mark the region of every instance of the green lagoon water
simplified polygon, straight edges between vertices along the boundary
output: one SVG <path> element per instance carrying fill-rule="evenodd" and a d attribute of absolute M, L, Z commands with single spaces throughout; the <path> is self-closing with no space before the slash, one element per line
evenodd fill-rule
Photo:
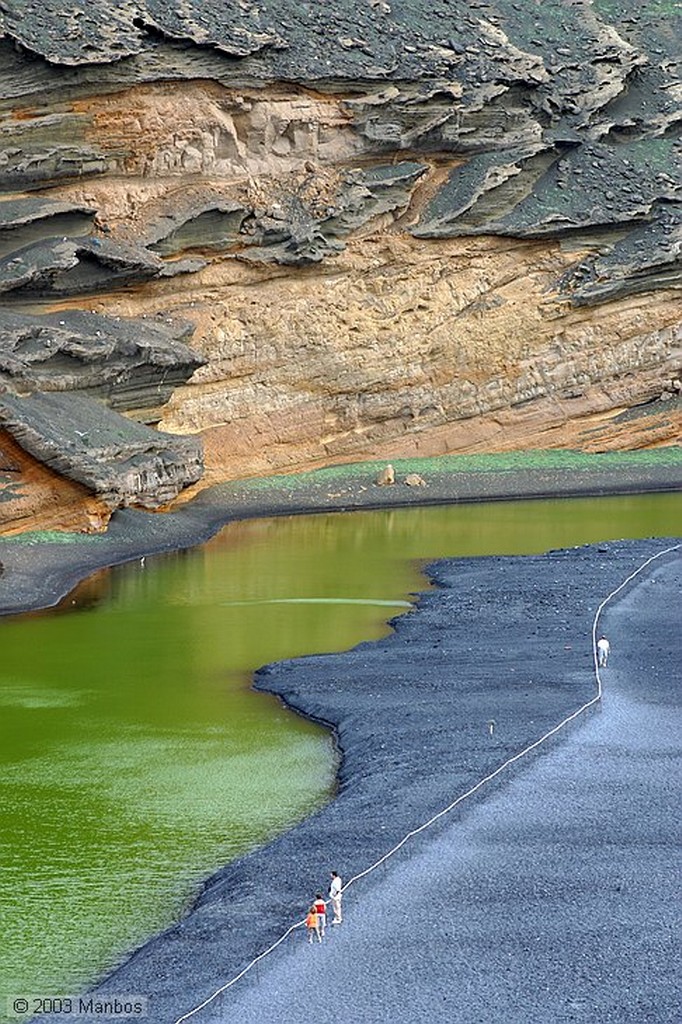
<path fill-rule="evenodd" d="M 70 994 L 116 963 L 125 951 L 181 915 L 210 871 L 310 814 L 334 794 L 335 754 L 329 733 L 287 711 L 276 699 L 249 690 L 252 670 L 270 661 L 305 653 L 341 650 L 386 633 L 386 619 L 404 609 L 411 593 L 426 586 L 417 560 L 456 555 L 535 552 L 610 538 L 664 536 L 679 533 L 682 498 L 674 494 L 615 498 L 500 503 L 258 520 L 230 525 L 204 547 L 102 572 L 81 586 L 54 612 L 0 621 L 0 905 L 1 909 L 0 994 Z"/>

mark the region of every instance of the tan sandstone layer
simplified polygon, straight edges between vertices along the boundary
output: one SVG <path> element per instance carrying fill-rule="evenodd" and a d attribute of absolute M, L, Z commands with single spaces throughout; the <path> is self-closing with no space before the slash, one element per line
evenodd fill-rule
<path fill-rule="evenodd" d="M 186 316 L 197 324 L 193 344 L 208 361 L 160 412 L 160 427 L 171 432 L 201 432 L 206 443 L 206 482 L 366 457 L 546 446 L 617 448 L 679 441 L 680 417 L 652 411 L 651 431 L 625 425 L 593 433 L 598 418 L 656 398 L 676 378 L 680 361 L 679 296 L 673 292 L 646 292 L 597 306 L 572 307 L 557 295 L 556 280 L 588 251 L 552 240 L 526 241 L 488 236 L 453 239 L 415 239 L 408 234 L 444 172 L 458 161 L 419 157 L 430 168 L 407 208 L 380 215 L 355 233 L 344 252 L 306 268 L 248 262 L 195 245 L 191 252 L 211 259 L 201 272 L 92 299 L 93 308 L 114 314 Z M 303 189 L 308 204 L 334 199 L 338 166 L 363 158 L 341 97 L 322 97 L 303 89 L 240 93 L 210 82 L 143 86 L 79 103 L 80 112 L 88 115 L 88 139 L 109 153 L 123 152 L 112 176 L 60 189 L 63 198 L 96 206 L 109 231 L 124 238 L 151 234 L 166 210 L 212 196 L 267 207 Z"/>
<path fill-rule="evenodd" d="M 604 306 L 573 308 L 555 299 L 551 282 L 571 260 L 556 243 L 511 241 L 491 238 L 439 241 L 411 239 L 397 229 L 356 240 L 331 264 L 298 270 L 252 267 L 228 259 L 218 260 L 194 277 L 156 287 L 155 297 L 144 293 L 106 302 L 105 310 L 127 315 L 165 310 L 176 316 L 190 315 L 197 325 L 194 343 L 207 362 L 161 411 L 160 427 L 171 432 L 201 432 L 205 442 L 206 482 L 353 459 L 531 447 L 575 447 L 587 450 L 644 447 L 680 441 L 680 412 L 652 405 L 647 430 L 640 421 L 607 425 L 623 409 L 657 398 L 675 378 L 680 361 L 678 297 L 672 292 L 631 296 Z"/>

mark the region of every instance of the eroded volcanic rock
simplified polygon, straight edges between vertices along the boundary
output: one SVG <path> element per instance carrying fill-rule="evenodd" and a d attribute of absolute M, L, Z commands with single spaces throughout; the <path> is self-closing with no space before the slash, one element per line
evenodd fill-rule
<path fill-rule="evenodd" d="M 32 196 L 23 198 L 0 200 L 0 257 L 4 256 L 6 252 L 16 250 L 42 239 L 57 236 L 63 237 L 67 235 L 76 236 L 89 234 L 92 229 L 95 210 L 84 205 L 74 204 L 39 196 Z"/>
<path fill-rule="evenodd" d="M 6 435 L 4 450 L 10 453 L 0 475 L 0 527 L 12 531 L 16 525 L 53 527 L 61 525 L 54 506 L 63 505 L 62 526 L 81 529 L 102 528 L 115 508 L 131 504 L 153 509 L 164 505 L 200 478 L 204 466 L 201 439 L 158 432 L 120 415 L 116 410 L 132 412 L 136 418 L 156 423 L 162 407 L 178 384 L 184 383 L 203 360 L 185 343 L 193 329 L 187 322 L 154 323 L 75 310 L 37 316 L 0 309 L 0 422 Z"/>
<path fill-rule="evenodd" d="M 163 256 L 194 250 L 228 253 L 246 261 L 298 266 L 319 262 L 344 250 L 342 239 L 370 224 L 380 215 L 402 214 L 410 204 L 415 186 L 428 167 L 408 160 L 400 163 L 322 175 L 310 166 L 295 184 L 291 181 L 279 189 L 273 185 L 266 199 L 255 194 L 245 203 L 226 199 L 218 190 L 213 198 L 206 189 L 197 197 L 190 188 L 177 209 L 165 214 L 147 230 L 148 247 Z"/>
<path fill-rule="evenodd" d="M 22 447 L 39 461 L 66 478 L 84 485 L 112 509 L 130 504 L 151 509 L 160 507 L 175 498 L 182 488 L 199 480 L 203 468 L 201 442 L 198 438 L 170 436 L 123 417 L 98 400 L 76 392 L 22 396 L 0 393 L 0 422 Z"/>
<path fill-rule="evenodd" d="M 563 291 L 569 292 L 575 304 L 599 303 L 623 294 L 648 291 L 659 288 L 682 288 L 682 207 L 661 204 L 654 212 L 652 221 L 629 231 L 604 252 L 589 257 L 566 273 L 560 283 Z"/>
<path fill-rule="evenodd" d="M 93 237 L 76 241 L 64 237 L 40 241 L 12 253 L 0 261 L 0 293 L 15 292 L 21 290 L 43 294 L 49 293 L 59 295 L 86 294 L 114 288 L 155 278 L 171 276 L 200 269 L 206 264 L 203 260 L 179 260 L 168 264 L 142 248 L 104 238 Z"/>
<path fill-rule="evenodd" d="M 680 212 L 682 208 L 680 14 L 666 0 L 546 0 L 541 4 L 515 0 L 342 0 L 338 3 L 265 0 L 259 4 L 188 0 L 181 9 L 153 0 L 63 5 L 10 0 L 0 10 L 0 263 L 0 301 L 16 315 L 71 314 L 79 302 L 107 317 L 186 318 L 196 326 L 191 342 L 204 363 L 185 384 L 175 372 L 164 380 L 159 422 L 166 430 L 203 434 L 211 479 L 354 458 L 425 454 L 522 443 L 532 420 L 534 442 L 560 444 L 627 407 L 658 399 L 680 375 Z M 108 355 L 95 343 L 98 383 L 86 385 L 119 409 L 131 409 L 155 372 L 138 359 L 119 377 L 107 368 Z M 651 431 L 651 443 L 680 440 L 680 417 L 669 414 Z M 32 356 L 33 387 L 49 389 L 54 358 Z M 607 433 L 609 446 L 645 443 L 622 426 Z M 80 370 L 68 385 L 82 390 Z"/>
<path fill-rule="evenodd" d="M 0 309 L 0 385 L 21 393 L 77 391 L 106 399 L 112 408 L 122 411 L 135 410 L 138 418 L 153 420 L 158 408 L 168 400 L 176 386 L 184 383 L 204 361 L 188 344 L 193 327 L 186 322 L 156 322 L 104 316 L 80 310 L 71 310 L 38 316 Z"/>

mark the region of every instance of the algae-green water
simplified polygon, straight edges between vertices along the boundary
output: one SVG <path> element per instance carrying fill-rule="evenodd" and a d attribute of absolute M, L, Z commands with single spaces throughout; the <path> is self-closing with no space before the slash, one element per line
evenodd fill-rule
<path fill-rule="evenodd" d="M 0 621 L 0 896 L 3 940 L 0 952 L 0 994 L 69 994 L 85 986 L 153 932 L 179 918 L 210 871 L 311 813 L 333 795 L 335 768 L 333 742 L 328 732 L 287 711 L 276 699 L 249 690 L 252 670 L 270 661 L 299 654 L 343 649 L 386 632 L 386 620 L 401 611 L 424 582 L 416 560 L 452 555 L 535 552 L 612 538 L 672 535 L 678 532 L 682 500 L 676 494 L 544 502 L 515 502 L 255 520 L 229 525 L 208 544 L 189 552 L 145 560 L 98 574 L 79 588 L 56 611 Z"/>

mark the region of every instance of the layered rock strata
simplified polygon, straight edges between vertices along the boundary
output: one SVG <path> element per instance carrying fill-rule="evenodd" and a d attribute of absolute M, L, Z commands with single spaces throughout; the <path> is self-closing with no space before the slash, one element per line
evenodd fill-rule
<path fill-rule="evenodd" d="M 268 0 L 256 6 L 188 0 L 181 9 L 135 0 L 114 9 L 100 1 L 65 13 L 50 0 L 37 8 L 14 0 L 1 13 L 0 131 L 0 301 L 13 315 L 54 316 L 81 307 L 107 319 L 190 320 L 199 369 L 172 376 L 175 391 L 155 414 L 163 430 L 202 434 L 209 480 L 365 457 L 544 443 L 623 447 L 679 441 L 680 404 L 657 402 L 680 391 L 681 208 L 679 14 L 667 0 L 638 5 L 632 0 L 549 0 L 542 4 L 453 0 L 324 4 Z M 649 428 L 631 431 L 623 410 L 650 402 Z M 105 398 L 120 409 L 131 408 L 113 385 Z M 131 368 L 122 391 L 131 388 L 138 369 Z"/>
<path fill-rule="evenodd" d="M 168 319 L 157 322 L 108 317 L 80 310 L 68 310 L 39 316 L 0 309 L 0 388 L 20 393 L 81 391 L 105 399 L 112 408 L 122 411 L 136 410 L 136 418 L 151 422 L 159 418 L 158 408 L 165 404 L 178 384 L 183 383 L 203 362 L 187 343 L 193 327 L 185 321 Z"/>
<path fill-rule="evenodd" d="M 35 394 L 25 397 L 0 395 L 0 422 L 24 449 L 53 470 L 88 487 L 113 508 L 133 504 L 148 508 L 156 508 L 169 502 L 183 486 L 196 481 L 202 473 L 201 443 L 192 437 L 172 438 L 119 415 L 96 400 L 75 392 L 67 394 Z"/>
<path fill-rule="evenodd" d="M 75 310 L 37 316 L 0 309 L 0 452 L 5 453 L 0 468 L 0 526 L 5 533 L 34 527 L 102 530 L 114 509 L 131 505 L 152 509 L 167 505 L 184 488 L 200 479 L 203 469 L 203 449 L 199 438 L 174 436 L 151 428 L 176 384 L 185 381 L 201 361 L 184 341 L 192 327 L 184 322 L 155 324 Z"/>

